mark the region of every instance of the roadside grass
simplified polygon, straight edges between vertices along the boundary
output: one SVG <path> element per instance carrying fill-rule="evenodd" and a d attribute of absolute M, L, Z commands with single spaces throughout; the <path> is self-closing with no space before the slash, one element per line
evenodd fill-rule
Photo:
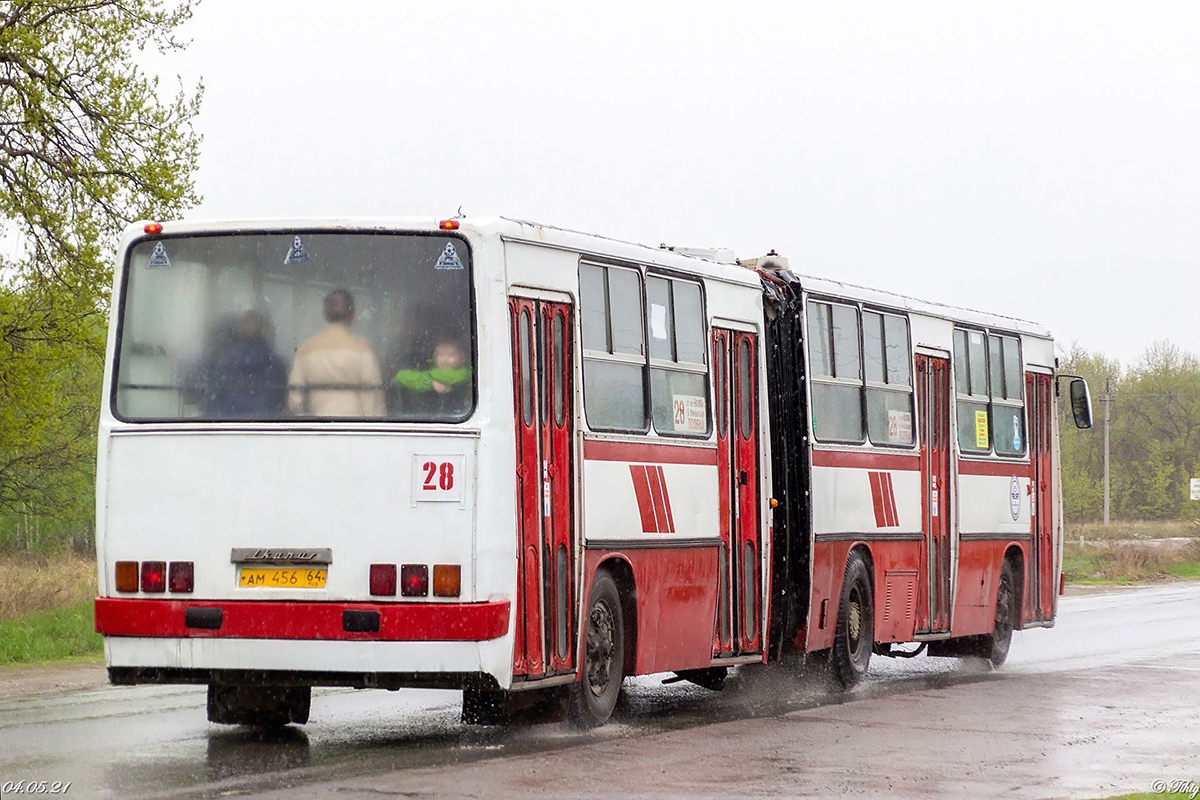
<path fill-rule="evenodd" d="M 1200 537 L 1187 542 L 1138 543 L 1134 542 L 1079 543 L 1069 540 L 1065 541 L 1063 568 L 1068 583 L 1087 585 L 1114 585 L 1178 579 L 1200 579 Z"/>
<path fill-rule="evenodd" d="M 1091 542 L 1165 539 L 1177 537 L 1191 537 L 1200 536 L 1200 519 L 1177 521 L 1112 521 L 1108 527 L 1099 522 L 1067 522 L 1064 526 L 1064 539 L 1077 542 L 1081 539 Z"/>
<path fill-rule="evenodd" d="M 96 568 L 93 560 L 69 552 L 51 556 L 20 557 L 11 555 L 0 556 L 0 666 L 78 658 L 95 659 L 102 651 L 102 638 L 94 632 L 93 600 L 96 590 Z"/>

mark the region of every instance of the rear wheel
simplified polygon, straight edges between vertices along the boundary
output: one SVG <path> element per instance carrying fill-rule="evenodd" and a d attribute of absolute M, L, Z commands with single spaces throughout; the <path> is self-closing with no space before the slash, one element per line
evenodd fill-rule
<path fill-rule="evenodd" d="M 307 687 L 224 685 L 209 684 L 207 698 L 207 715 L 210 723 L 244 725 L 261 728 L 273 728 L 285 726 L 290 723 L 305 724 L 309 718 L 311 699 L 311 688 Z"/>
<path fill-rule="evenodd" d="M 1011 560 L 1005 559 L 1001 572 L 997 594 L 993 634 L 983 637 L 980 649 L 980 655 L 988 660 L 995 667 L 1001 666 L 1005 661 L 1009 652 L 1016 619 L 1017 607 L 1015 571 Z"/>
<path fill-rule="evenodd" d="M 569 713 L 572 723 L 585 727 L 601 725 L 609 719 L 616 705 L 624 677 L 625 659 L 625 637 L 623 613 L 616 582 L 606 569 L 597 572 L 592 585 L 587 620 L 581 680 L 572 686 L 569 703 Z"/>
<path fill-rule="evenodd" d="M 833 646 L 829 661 L 834 675 L 843 688 L 849 689 L 861 682 L 867 673 L 874 642 L 873 627 L 873 602 L 870 575 L 863 557 L 857 550 L 849 555 L 844 577 Z"/>

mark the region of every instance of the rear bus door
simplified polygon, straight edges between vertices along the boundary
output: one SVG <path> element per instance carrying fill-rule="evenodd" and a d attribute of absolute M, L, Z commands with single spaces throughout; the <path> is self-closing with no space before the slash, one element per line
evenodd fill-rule
<path fill-rule="evenodd" d="M 575 607 L 574 566 L 574 494 L 571 313 L 570 304 L 514 297 L 510 301 L 517 459 L 516 484 L 518 502 L 516 624 L 514 651 L 514 673 L 534 677 L 574 670 L 575 636 L 572 613 Z"/>
<path fill-rule="evenodd" d="M 1052 501 L 1051 444 L 1053 403 L 1052 376 L 1027 372 L 1026 391 L 1030 428 L 1027 436 L 1030 445 L 1031 471 L 1030 499 L 1032 538 L 1029 573 L 1030 581 L 1029 601 L 1026 605 L 1027 615 L 1031 610 L 1034 620 L 1050 620 L 1055 614 L 1055 576 L 1056 564 L 1054 542 L 1055 512 Z"/>
<path fill-rule="evenodd" d="M 950 435 L 949 360 L 917 353 L 916 358 L 918 411 L 920 422 L 920 454 L 922 481 L 922 526 L 924 534 L 924 556 L 921 561 L 920 598 L 917 609 L 916 630 L 922 632 L 945 632 L 950 630 L 951 580 L 952 554 L 950 516 Z"/>
<path fill-rule="evenodd" d="M 714 653 L 716 657 L 758 653 L 762 647 L 762 635 L 759 623 L 762 617 L 761 552 L 758 476 L 757 338 L 754 334 L 714 327 L 712 334 L 714 396 L 718 444 L 720 533 L 722 541 L 719 557 L 718 605 L 715 623 Z"/>

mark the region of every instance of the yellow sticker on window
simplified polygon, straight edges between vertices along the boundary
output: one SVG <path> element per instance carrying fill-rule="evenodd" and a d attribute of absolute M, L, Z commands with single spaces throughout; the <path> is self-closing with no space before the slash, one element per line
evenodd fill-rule
<path fill-rule="evenodd" d="M 975 410 L 975 444 L 977 449 L 987 449 L 989 445 L 988 414 L 986 410 Z"/>

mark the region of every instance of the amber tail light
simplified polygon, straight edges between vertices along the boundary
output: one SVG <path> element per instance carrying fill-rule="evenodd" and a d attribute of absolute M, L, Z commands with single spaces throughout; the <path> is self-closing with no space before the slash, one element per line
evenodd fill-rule
<path fill-rule="evenodd" d="M 139 579 L 139 564 L 135 561 L 117 561 L 115 567 L 115 585 L 118 592 L 129 593 L 133 593 L 138 591 Z"/>
<path fill-rule="evenodd" d="M 461 570 L 460 565 L 450 565 L 443 564 L 433 566 L 433 595 L 440 597 L 459 597 L 461 589 Z"/>

